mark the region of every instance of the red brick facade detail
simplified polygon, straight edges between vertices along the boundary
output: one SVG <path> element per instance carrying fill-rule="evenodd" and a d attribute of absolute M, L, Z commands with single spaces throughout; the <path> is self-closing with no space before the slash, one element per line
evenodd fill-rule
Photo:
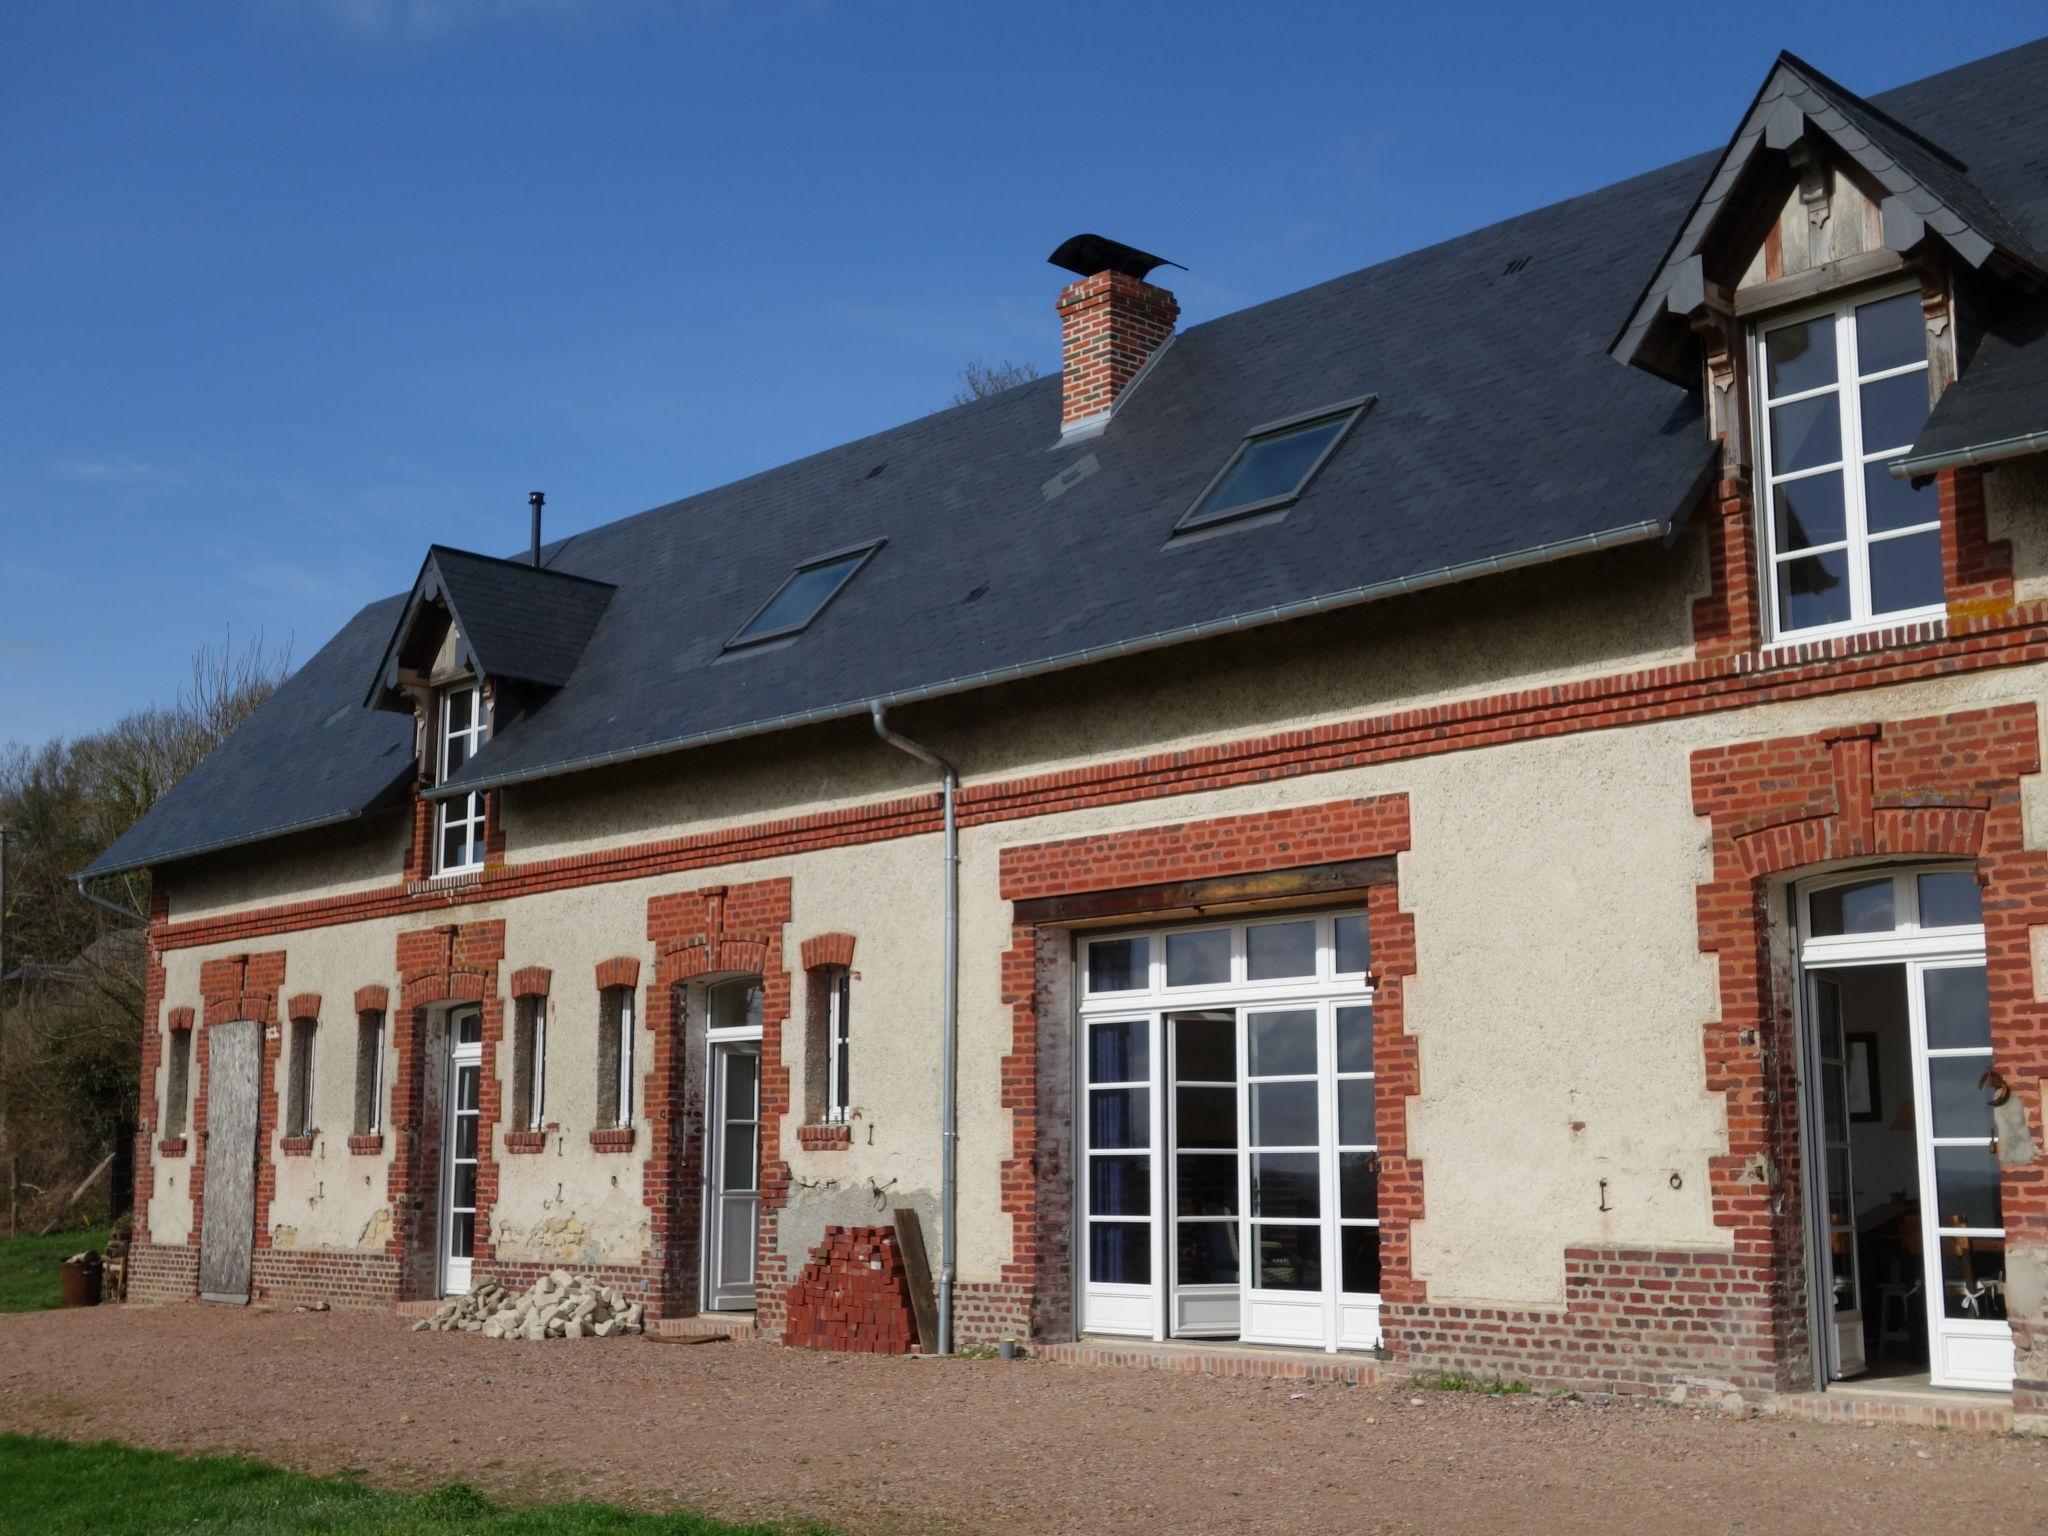
<path fill-rule="evenodd" d="M 388 1011 L 388 988 L 382 985 L 371 984 L 356 989 L 354 996 L 354 1008 L 357 1014 L 370 1013 L 384 1013 Z"/>
<path fill-rule="evenodd" d="M 1172 334 L 1180 310 L 1174 294 L 1126 274 L 1104 271 L 1071 283 L 1059 296 L 1056 307 L 1062 322 L 1063 428 L 1108 411 L 1154 353 Z"/>
<path fill-rule="evenodd" d="M 184 1006 L 170 1008 L 166 1015 L 166 1026 L 170 1031 L 191 1030 L 195 1024 L 196 1016 L 194 1008 Z"/>
<path fill-rule="evenodd" d="M 153 926 L 144 952 L 144 980 L 139 1072 L 140 1089 L 134 1149 L 133 1230 L 138 1241 L 149 1234 L 148 1214 L 154 1187 L 154 1168 L 150 1150 L 162 1127 L 162 1088 L 159 1081 L 167 1032 L 178 1029 L 191 1030 L 194 1016 L 191 1008 L 163 1009 L 167 980 Z M 163 892 L 160 881 L 152 889 L 153 900 Z M 185 1150 L 181 1136 L 178 1155 Z M 156 1025 L 161 1013 L 163 1026 Z"/>
<path fill-rule="evenodd" d="M 503 1147 L 506 1155 L 537 1154 L 545 1151 L 549 1132 L 545 1130 L 506 1130 L 503 1140 Z"/>
<path fill-rule="evenodd" d="M 1798 1385 L 1809 1369 L 1802 1224 L 1805 1181 L 1800 1161 L 1792 1001 L 1770 963 L 1769 922 L 1784 883 L 1813 866 L 1858 859 L 1975 859 L 1983 899 L 1994 1062 L 2027 1109 L 2036 1146 L 2042 1146 L 2041 1092 L 2048 1075 L 2048 1005 L 2036 999 L 2029 930 L 2048 923 L 2048 854 L 2027 848 L 2020 781 L 2040 771 L 2038 710 L 2030 703 L 1702 750 L 1691 759 L 1694 809 L 1711 820 L 1715 878 L 1698 891 L 1701 948 L 1718 956 L 1722 1014 L 1705 1028 L 1708 1085 L 1727 1097 L 1728 1151 L 1711 1162 L 1714 1220 L 1731 1233 L 1735 1262 L 1768 1296 L 1768 1332 L 1759 1339 L 1776 1385 Z M 2039 1157 L 2028 1166 L 2003 1168 L 2002 1189 L 2009 1265 L 2048 1264 L 2048 1168 Z M 2048 1320 L 2016 1311 L 2011 1319 L 2018 1353 L 2015 1414 L 2048 1415 Z"/>
<path fill-rule="evenodd" d="M 2015 602 L 2011 543 L 1989 538 L 1982 469 L 1962 468 L 1942 472 L 1937 478 L 1945 588 L 1951 618 L 2003 617 Z"/>
<path fill-rule="evenodd" d="M 1692 624 L 1697 656 L 1724 658 L 1754 652 L 1763 639 L 1765 621 L 1764 601 L 1758 587 L 1759 551 L 1757 512 L 1745 474 L 1720 480 L 1709 493 L 1700 514 L 1707 546 L 1709 592 L 1693 604 Z"/>
<path fill-rule="evenodd" d="M 157 1147 L 159 1154 L 166 1157 L 182 1157 L 189 1151 L 188 1138 L 182 1137 L 166 1138 L 159 1141 Z M 138 1200 L 138 1215 L 142 1209 Z"/>
<path fill-rule="evenodd" d="M 641 968 L 641 960 L 630 956 L 617 956 L 598 963 L 595 968 L 595 987 L 601 991 L 617 987 L 637 987 Z"/>
<path fill-rule="evenodd" d="M 853 935 L 845 933 L 827 933 L 807 939 L 801 944 L 802 968 L 807 971 L 829 966 L 851 967 L 856 941 Z"/>
<path fill-rule="evenodd" d="M 361 1135 L 350 1135 L 347 1139 L 347 1149 L 350 1155 L 374 1155 L 381 1154 L 384 1148 L 384 1137 L 382 1133 L 372 1133 Z"/>
<path fill-rule="evenodd" d="M 280 1155 L 288 1157 L 311 1157 L 318 1137 L 314 1133 L 301 1136 L 287 1136 L 280 1138 L 279 1145 Z"/>
<path fill-rule="evenodd" d="M 601 1152 L 630 1152 L 635 1144 L 635 1127 L 628 1126 L 593 1129 L 588 1133 L 589 1144 L 595 1150 Z"/>
<path fill-rule="evenodd" d="M 320 994 L 310 993 L 300 993 L 292 996 L 287 1006 L 285 1017 L 289 1019 L 308 1019 L 317 1020 L 321 1012 L 322 999 Z"/>
<path fill-rule="evenodd" d="M 533 997 L 545 998 L 549 995 L 551 983 L 551 972 L 547 967 L 527 966 L 512 971 L 507 991 L 514 1000 Z"/>
<path fill-rule="evenodd" d="M 812 1152 L 826 1152 L 850 1149 L 853 1143 L 852 1126 L 845 1123 L 809 1124 L 800 1127 L 797 1134 L 799 1147 Z"/>

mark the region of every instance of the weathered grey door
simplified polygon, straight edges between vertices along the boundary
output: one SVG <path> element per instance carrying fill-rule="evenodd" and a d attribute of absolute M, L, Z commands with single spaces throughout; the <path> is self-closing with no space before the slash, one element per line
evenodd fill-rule
<path fill-rule="evenodd" d="M 259 1077 L 262 1048 L 262 1025 L 247 1020 L 210 1027 L 207 1032 L 207 1137 L 198 1289 L 203 1300 L 245 1304 L 249 1298 L 254 1227 L 254 1197 Z"/>

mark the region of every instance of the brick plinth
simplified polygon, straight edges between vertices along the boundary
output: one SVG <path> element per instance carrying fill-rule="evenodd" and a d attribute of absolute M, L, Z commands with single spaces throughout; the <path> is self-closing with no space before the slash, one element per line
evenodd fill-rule
<path fill-rule="evenodd" d="M 127 1300 L 137 1304 L 189 1301 L 196 1298 L 198 1277 L 198 1250 L 196 1245 L 170 1245 L 139 1242 L 131 1247 L 127 1263 Z"/>

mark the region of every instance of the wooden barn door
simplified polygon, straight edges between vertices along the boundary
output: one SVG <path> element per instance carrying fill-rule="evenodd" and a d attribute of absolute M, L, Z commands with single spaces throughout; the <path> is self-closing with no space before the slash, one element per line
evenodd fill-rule
<path fill-rule="evenodd" d="M 208 1031 L 207 1141 L 198 1287 L 203 1300 L 240 1304 L 249 1300 L 253 1241 L 259 1086 L 263 1026 L 251 1020 L 212 1026 Z"/>

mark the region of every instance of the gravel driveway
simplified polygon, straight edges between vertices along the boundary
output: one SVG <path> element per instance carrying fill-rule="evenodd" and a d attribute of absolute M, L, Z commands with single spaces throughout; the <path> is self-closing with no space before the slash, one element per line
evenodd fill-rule
<path fill-rule="evenodd" d="M 1205 1533 L 1625 1530 L 1696 1532 L 1996 1533 L 2048 1529 L 2048 1445 L 2009 1438 L 1759 1419 L 1551 1399 L 1182 1376 L 1142 1370 L 819 1355 L 754 1342 L 684 1346 L 638 1339 L 512 1344 L 464 1334 L 409 1334 L 403 1321 L 379 1315 L 245 1312 L 190 1305 L 0 1316 L 0 1427 L 188 1451 L 239 1451 L 317 1474 L 353 1468 L 391 1486 L 464 1480 L 517 1500 L 580 1495 L 645 1506 L 684 1504 L 727 1517 L 819 1517 L 856 1532 L 956 1531 Z"/>

